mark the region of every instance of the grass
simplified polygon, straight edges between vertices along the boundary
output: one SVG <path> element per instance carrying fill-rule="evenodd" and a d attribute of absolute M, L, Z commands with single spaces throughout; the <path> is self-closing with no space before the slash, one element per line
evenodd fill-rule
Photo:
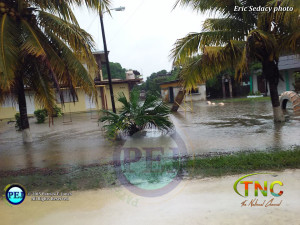
<path fill-rule="evenodd" d="M 226 175 L 239 174 L 250 173 L 256 171 L 263 171 L 267 170 L 278 171 L 286 169 L 300 169 L 300 147 L 298 147 L 294 150 L 284 151 L 280 150 L 276 150 L 268 152 L 242 152 L 230 155 L 219 156 L 215 157 L 201 158 L 197 158 L 194 160 L 187 160 L 185 167 L 191 177 L 198 176 L 222 176 Z"/>
<path fill-rule="evenodd" d="M 0 174 L 0 188 L 4 189 L 7 184 L 15 183 L 19 183 L 25 186 L 28 191 L 41 191 L 45 190 L 52 191 L 68 191 L 107 188 L 120 185 L 112 165 L 90 165 L 86 166 L 80 166 L 63 169 L 49 169 L 33 168 L 17 171 L 2 171 Z M 203 157 L 199 156 L 194 159 L 188 158 L 183 160 L 182 168 L 186 173 L 188 178 L 231 175 L 234 174 L 247 174 L 256 171 L 280 171 L 286 169 L 300 169 L 300 147 L 298 146 L 291 150 L 284 151 L 282 150 L 277 150 L 265 152 L 243 152 L 226 155 L 214 156 L 209 157 L 207 156 Z M 179 170 L 177 163 L 173 165 Z"/>
<path fill-rule="evenodd" d="M 223 99 L 219 99 L 212 102 L 214 102 L 218 103 L 222 102 L 226 103 L 237 102 L 260 102 L 269 101 L 271 100 L 270 97 L 259 97 L 255 98 L 235 98 Z"/>

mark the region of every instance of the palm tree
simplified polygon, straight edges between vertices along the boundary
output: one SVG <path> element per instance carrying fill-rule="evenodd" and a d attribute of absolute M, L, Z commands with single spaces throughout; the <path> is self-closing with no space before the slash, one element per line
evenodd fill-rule
<path fill-rule="evenodd" d="M 104 127 L 106 130 L 108 137 L 113 139 L 121 132 L 132 135 L 147 128 L 157 128 L 158 130 L 167 131 L 173 127 L 172 123 L 169 119 L 170 110 L 168 106 L 164 103 L 155 95 L 147 94 L 144 102 L 142 104 L 139 100 L 140 96 L 140 91 L 132 91 L 130 95 L 130 100 L 129 102 L 123 93 L 118 97 L 118 101 L 122 103 L 122 108 L 119 114 L 105 110 L 101 110 L 106 114 L 99 121 L 107 123 Z"/>
<path fill-rule="evenodd" d="M 248 73 L 248 63 L 257 61 L 262 64 L 263 75 L 269 83 L 269 86 L 275 121 L 284 121 L 284 117 L 280 105 L 277 87 L 280 79 L 281 78 L 278 67 L 279 56 L 283 54 L 296 53 L 300 53 L 300 11 L 299 0 L 262 0 L 258 1 L 254 0 L 188 0 L 177 0 L 175 7 L 179 5 L 192 7 L 195 11 L 215 13 L 217 15 L 223 15 L 218 18 L 207 19 L 204 23 L 202 32 L 198 33 L 191 33 L 176 42 L 171 54 L 175 64 L 183 65 L 181 76 L 187 88 L 192 88 L 196 83 L 205 81 L 225 70 L 229 68 L 234 68 L 236 72 L 236 78 L 241 79 L 242 75 Z M 273 7 L 293 7 L 293 12 L 281 11 L 262 12 L 254 11 L 241 11 L 235 10 L 235 6 L 244 7 Z"/>
<path fill-rule="evenodd" d="M 110 0 L 66 0 L 62 1 L 52 0 L 0 0 L 0 103 L 4 101 L 9 96 L 18 103 L 20 112 L 21 122 L 21 128 L 23 131 L 23 138 L 24 142 L 30 142 L 32 141 L 29 129 L 25 96 L 25 89 L 29 89 L 34 91 L 35 99 L 52 115 L 56 92 L 60 94 L 61 100 L 63 104 L 63 97 L 60 87 L 69 88 L 71 96 L 75 102 L 76 96 L 75 87 L 81 87 L 90 96 L 96 96 L 96 91 L 93 80 L 90 74 L 96 71 L 97 65 L 93 56 L 92 51 L 94 44 L 92 37 L 86 32 L 80 28 L 71 9 L 72 5 L 80 5 L 84 4 L 99 11 L 103 9 L 107 10 L 110 4 Z M 85 63 L 89 71 L 83 66 Z"/>

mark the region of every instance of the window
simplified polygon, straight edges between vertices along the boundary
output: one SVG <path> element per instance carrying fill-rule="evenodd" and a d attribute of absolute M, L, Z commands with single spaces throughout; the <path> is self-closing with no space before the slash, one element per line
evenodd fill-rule
<path fill-rule="evenodd" d="M 0 104 L 1 107 L 5 108 L 16 107 L 16 105 L 14 101 L 13 100 L 12 96 L 8 96 L 2 104 L 3 105 Z"/>
<path fill-rule="evenodd" d="M 62 92 L 64 103 L 69 103 L 73 102 L 73 97 L 70 92 L 70 90 L 62 90 Z M 61 99 L 59 93 L 57 93 L 56 96 L 56 100 L 58 104 L 61 104 Z M 78 99 L 76 95 L 75 98 L 75 102 L 78 102 Z"/>
<path fill-rule="evenodd" d="M 194 88 L 196 89 L 192 89 L 190 93 L 193 94 L 199 94 L 199 88 Z"/>

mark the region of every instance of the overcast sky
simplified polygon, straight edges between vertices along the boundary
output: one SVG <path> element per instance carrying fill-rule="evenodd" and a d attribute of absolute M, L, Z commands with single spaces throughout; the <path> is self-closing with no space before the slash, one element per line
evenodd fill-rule
<path fill-rule="evenodd" d="M 112 17 L 107 14 L 104 15 L 104 19 L 105 31 L 107 39 L 108 50 L 110 51 L 109 58 L 111 62 L 119 62 L 125 69 L 135 69 L 139 71 L 146 77 L 162 69 L 171 70 L 172 63 L 169 57 L 170 51 L 177 38 L 183 37 L 190 32 L 199 32 L 206 17 L 193 11 L 189 8 L 184 8 L 178 7 L 174 10 L 172 10 L 176 0 L 112 0 L 113 4 L 113 8 L 121 6 L 127 7 L 123 12 L 112 11 Z M 86 30 L 93 35 L 96 45 L 97 50 L 103 50 L 103 44 L 100 29 L 99 17 L 97 17 L 95 13 L 84 8 L 75 9 L 75 14 L 82 28 Z"/>

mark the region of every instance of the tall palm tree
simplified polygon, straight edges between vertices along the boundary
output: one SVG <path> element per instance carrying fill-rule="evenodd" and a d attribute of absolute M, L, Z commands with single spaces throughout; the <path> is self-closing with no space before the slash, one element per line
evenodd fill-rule
<path fill-rule="evenodd" d="M 181 75 L 187 88 L 192 88 L 196 83 L 205 81 L 220 73 L 220 72 L 229 68 L 234 68 L 236 72 L 236 78 L 241 79 L 242 75 L 248 72 L 248 64 L 252 61 L 259 61 L 262 65 L 263 71 L 263 75 L 269 83 L 269 86 L 275 121 L 284 121 L 284 117 L 280 105 L 277 87 L 281 77 L 278 68 L 279 55 L 293 53 L 298 54 L 300 50 L 300 9 L 299 0 L 225 0 L 177 0 L 175 7 L 179 5 L 192 7 L 195 11 L 213 13 L 219 17 L 208 19 L 203 23 L 203 30 L 199 33 L 191 33 L 176 42 L 171 54 L 175 63 L 184 66 Z M 244 11 L 239 11 L 235 10 L 235 6 L 244 7 L 273 7 L 293 7 L 293 12 L 282 11 L 272 12 Z"/>
<path fill-rule="evenodd" d="M 24 142 L 31 142 L 32 140 L 30 133 L 26 107 L 25 90 L 29 89 L 34 91 L 34 98 L 52 114 L 57 91 L 63 104 L 63 97 L 60 87 L 69 88 L 71 96 L 75 102 L 76 96 L 75 87 L 82 87 L 85 92 L 90 96 L 96 96 L 96 91 L 92 77 L 90 74 L 96 71 L 97 65 L 93 56 L 92 51 L 94 47 L 94 42 L 91 36 L 87 32 L 80 28 L 71 9 L 72 5 L 79 5 L 86 4 L 86 6 L 96 9 L 100 12 L 103 9 L 107 10 L 110 5 L 110 0 L 65 0 L 61 1 L 53 0 L 0 0 L 0 103 L 4 101 L 9 96 L 17 102 L 18 102 L 21 120 L 21 128 L 23 131 L 23 138 Z M 87 64 L 88 70 L 82 65 Z"/>

